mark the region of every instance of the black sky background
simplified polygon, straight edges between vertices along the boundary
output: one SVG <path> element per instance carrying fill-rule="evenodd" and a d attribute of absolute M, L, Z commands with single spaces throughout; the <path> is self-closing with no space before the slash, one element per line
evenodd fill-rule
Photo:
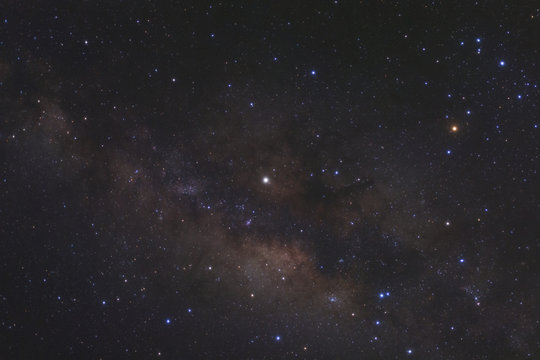
<path fill-rule="evenodd" d="M 518 359 L 539 357 L 538 271 L 539 231 L 538 137 L 540 8 L 533 1 L 512 2 L 390 1 L 221 2 L 185 1 L 4 2 L 0 7 L 0 345 L 1 359 L 51 358 L 280 359 Z"/>

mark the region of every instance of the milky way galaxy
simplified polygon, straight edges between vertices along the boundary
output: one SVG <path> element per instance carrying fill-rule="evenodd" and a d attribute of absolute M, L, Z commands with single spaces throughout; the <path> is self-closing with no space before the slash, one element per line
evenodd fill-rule
<path fill-rule="evenodd" d="M 453 5 L 442 3 L 311 1 L 302 3 L 174 1 L 154 2 L 97 1 L 72 4 L 12 3 L 1 5 L 0 42 L 0 273 L 0 358 L 147 359 L 518 359 L 539 358 L 539 185 L 538 108 L 539 8 L 525 1 L 502 5 L 488 2 Z"/>

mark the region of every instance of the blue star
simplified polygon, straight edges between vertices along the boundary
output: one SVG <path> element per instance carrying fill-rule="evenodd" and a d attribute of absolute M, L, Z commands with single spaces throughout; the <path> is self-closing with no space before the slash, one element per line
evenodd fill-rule
<path fill-rule="evenodd" d="M 375 323 L 376 325 L 380 325 L 380 321 L 378 319 Z"/>
<path fill-rule="evenodd" d="M 412 349 L 407 349 L 407 354 L 412 354 L 413 350 L 412 352 Z"/>
<path fill-rule="evenodd" d="M 449 155 L 451 154 L 451 150 L 447 150 L 446 152 L 448 156 Z"/>
<path fill-rule="evenodd" d="M 505 61 L 503 60 L 502 59 L 499 63 L 499 64 L 501 67 L 505 66 Z"/>
<path fill-rule="evenodd" d="M 316 75 L 316 71 L 315 70 L 311 70 L 311 75 L 314 76 Z"/>
<path fill-rule="evenodd" d="M 462 258 L 460 259 L 459 260 L 460 263 L 464 263 L 466 261 Z"/>
<path fill-rule="evenodd" d="M 276 337 L 275 335 L 275 340 L 278 341 L 282 340 L 281 339 L 281 336 L 277 335 Z"/>
<path fill-rule="evenodd" d="M 384 293 L 380 293 L 379 296 L 380 298 L 384 298 L 385 294 Z"/>
<path fill-rule="evenodd" d="M 168 317 L 165 321 L 166 324 L 170 324 L 171 322 L 171 321 Z"/>

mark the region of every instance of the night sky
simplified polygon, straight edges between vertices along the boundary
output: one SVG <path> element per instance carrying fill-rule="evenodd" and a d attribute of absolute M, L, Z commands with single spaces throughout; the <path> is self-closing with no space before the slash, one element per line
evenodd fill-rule
<path fill-rule="evenodd" d="M 0 6 L 0 359 L 540 359 L 540 141 L 540 5 L 534 1 L 133 1 L 5 1 Z"/>

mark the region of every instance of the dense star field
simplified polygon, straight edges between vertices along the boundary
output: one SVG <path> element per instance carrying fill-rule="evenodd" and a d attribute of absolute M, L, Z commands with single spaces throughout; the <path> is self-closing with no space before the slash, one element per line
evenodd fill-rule
<path fill-rule="evenodd" d="M 0 359 L 540 359 L 540 183 L 538 177 L 540 154 L 540 5 L 533 1 L 178 1 L 5 1 L 0 6 Z"/>

